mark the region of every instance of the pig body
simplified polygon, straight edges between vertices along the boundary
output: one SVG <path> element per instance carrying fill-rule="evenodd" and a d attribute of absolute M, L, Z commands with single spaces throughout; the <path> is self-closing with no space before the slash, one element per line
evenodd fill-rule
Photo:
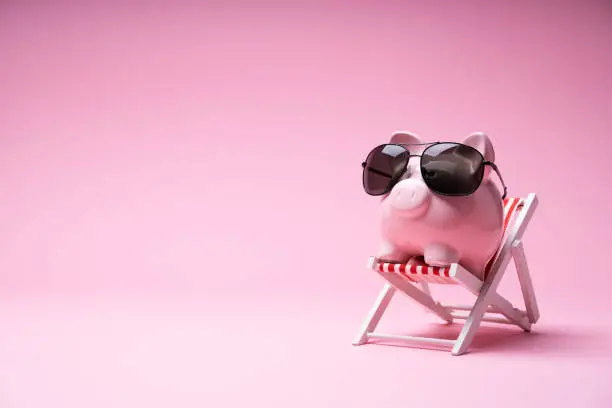
<path fill-rule="evenodd" d="M 381 213 L 381 231 L 382 241 L 377 257 L 382 260 L 392 262 L 407 262 L 414 258 L 423 257 L 426 264 L 434 266 L 448 266 L 453 263 L 458 263 L 479 278 L 483 279 L 487 265 L 496 252 L 503 235 L 503 203 L 500 192 L 490 179 L 490 169 L 486 169 L 482 183 L 473 194 L 466 196 L 444 196 L 436 194 L 428 188 L 422 178 L 419 166 L 420 157 L 411 157 L 405 175 L 382 200 Z M 478 132 L 466 138 L 462 143 L 474 147 L 482 153 L 486 160 L 494 161 L 493 147 L 487 136 Z M 417 136 L 406 132 L 397 132 L 392 136 L 391 143 L 413 144 L 422 142 Z M 412 154 L 419 154 L 428 146 L 407 146 Z"/>

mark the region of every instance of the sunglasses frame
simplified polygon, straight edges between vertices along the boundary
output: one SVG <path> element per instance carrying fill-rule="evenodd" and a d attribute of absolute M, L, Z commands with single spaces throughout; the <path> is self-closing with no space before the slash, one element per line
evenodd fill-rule
<path fill-rule="evenodd" d="M 459 146 L 473 150 L 480 159 L 480 166 L 490 166 L 497 174 L 502 184 L 504 190 L 502 200 L 506 198 L 507 192 L 507 187 L 495 162 L 485 160 L 481 152 L 471 146 L 456 142 L 431 142 L 429 143 L 387 143 L 379 145 L 373 148 L 362 163 L 363 172 L 362 181 L 364 189 L 368 195 L 375 196 L 387 195 L 392 189 L 401 179 L 405 175 L 411 157 L 422 157 L 426 151 L 437 145 L 444 144 L 449 144 Z M 388 185 L 382 193 L 378 194 L 372 194 L 367 191 L 365 184 L 365 173 L 368 160 L 375 150 L 384 148 L 386 146 L 398 146 L 405 150 L 408 155 L 406 162 L 401 172 L 397 175 L 390 175 L 369 167 L 368 170 L 380 175 L 385 176 L 390 178 Z M 473 191 L 465 194 L 453 194 L 443 193 L 433 190 L 427 183 L 426 179 L 423 174 L 424 170 L 423 166 L 419 162 L 419 168 L 423 179 L 428 188 L 434 193 L 443 196 L 455 197 L 464 196 L 468 196 L 474 193 L 480 186 L 484 178 L 484 173 Z M 423 146 L 428 145 L 420 155 L 412 155 L 406 146 Z"/>

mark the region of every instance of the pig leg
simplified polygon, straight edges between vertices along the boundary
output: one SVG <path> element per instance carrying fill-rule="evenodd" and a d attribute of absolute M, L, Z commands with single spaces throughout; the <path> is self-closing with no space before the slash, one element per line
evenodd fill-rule
<path fill-rule="evenodd" d="M 424 259 L 427 264 L 433 266 L 438 266 L 440 267 L 449 266 L 450 264 L 458 262 L 459 258 L 458 252 L 449 246 L 442 244 L 428 244 L 424 249 Z"/>
<path fill-rule="evenodd" d="M 411 256 L 387 241 L 383 241 L 380 246 L 378 253 L 376 257 L 380 262 L 399 263 L 405 263 Z"/>

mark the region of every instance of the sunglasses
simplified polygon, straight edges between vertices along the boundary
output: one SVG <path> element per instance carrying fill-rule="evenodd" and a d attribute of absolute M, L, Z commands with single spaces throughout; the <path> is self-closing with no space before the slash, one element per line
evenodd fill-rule
<path fill-rule="evenodd" d="M 366 193 L 373 196 L 378 196 L 388 194 L 395 184 L 399 182 L 407 171 L 408 162 L 411 157 L 420 157 L 420 169 L 423 180 L 430 190 L 440 195 L 447 196 L 466 196 L 475 192 L 481 184 L 484 177 L 485 166 L 490 166 L 497 174 L 503 186 L 504 191 L 502 199 L 506 198 L 507 188 L 497 167 L 493 162 L 487 161 L 478 150 L 470 146 L 459 143 L 449 142 L 434 142 L 432 143 L 404 144 L 385 144 L 375 147 L 367 156 L 366 160 L 362 163 L 363 171 L 363 186 Z M 412 155 L 406 146 L 417 146 L 430 145 L 419 155 Z"/>

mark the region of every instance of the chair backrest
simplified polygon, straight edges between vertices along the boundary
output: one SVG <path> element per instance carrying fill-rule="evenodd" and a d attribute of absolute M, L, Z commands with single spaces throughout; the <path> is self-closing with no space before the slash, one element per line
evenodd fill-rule
<path fill-rule="evenodd" d="M 520 197 L 508 197 L 504 199 L 504 237 L 508 229 L 509 224 L 510 226 L 512 220 L 515 219 L 515 214 L 520 211 L 524 204 L 524 199 Z"/>
<path fill-rule="evenodd" d="M 535 194 L 530 194 L 529 196 L 524 198 L 520 197 L 508 197 L 504 199 L 504 232 L 499 247 L 497 251 L 488 264 L 485 273 L 484 280 L 488 275 L 493 265 L 507 246 L 508 240 L 514 240 L 517 230 L 515 227 L 517 222 L 522 222 L 526 219 L 520 216 L 522 212 L 531 209 L 525 207 L 531 205 L 535 197 Z"/>

